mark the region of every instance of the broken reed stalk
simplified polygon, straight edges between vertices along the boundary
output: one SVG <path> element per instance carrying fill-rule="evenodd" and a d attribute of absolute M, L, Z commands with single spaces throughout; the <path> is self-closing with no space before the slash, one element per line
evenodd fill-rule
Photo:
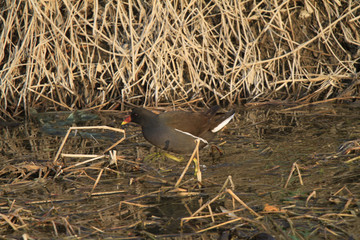
<path fill-rule="evenodd" d="M 265 4 L 255 4 L 251 2 L 221 1 L 196 2 L 162 1 L 157 2 L 137 1 L 124 2 L 90 1 L 76 2 L 69 0 L 40 2 L 20 0 L 16 1 L 4 1 L 0 6 L 4 18 L 0 18 L 0 53 L 0 113 L 12 118 L 34 106 L 44 106 L 58 110 L 82 108 L 95 109 L 112 108 L 119 105 L 123 111 L 125 104 L 158 105 L 162 103 L 186 104 L 187 99 L 201 99 L 201 104 L 239 103 L 244 99 L 262 100 L 277 99 L 290 99 L 305 103 L 324 99 L 357 97 L 359 93 L 356 77 L 359 62 L 356 50 L 359 45 L 358 32 L 360 21 L 358 14 L 360 7 L 356 1 L 343 1 L 341 5 L 326 1 L 321 5 L 307 1 L 303 4 L 293 1 L 269 1 Z"/>
<path fill-rule="evenodd" d="M 13 223 L 12 222 L 6 215 L 0 213 L 0 217 L 4 219 L 14 231 L 17 231 L 18 229 L 18 227 Z"/>
<path fill-rule="evenodd" d="M 184 221 L 185 223 L 193 219 L 196 219 L 200 217 L 195 215 L 197 215 L 201 213 L 205 208 L 210 208 L 208 207 L 218 199 L 222 197 L 227 193 L 228 194 L 235 200 L 239 203 L 252 214 L 258 218 L 259 218 L 263 217 L 261 215 L 257 213 L 252 209 L 243 201 L 231 190 L 230 189 L 226 189 L 226 190 L 222 192 L 217 194 L 215 197 L 204 204 L 189 217 L 182 218 L 181 221 L 181 226 L 183 226 Z M 213 216 L 211 215 L 207 215 L 211 217 Z M 200 216 L 203 217 L 205 216 Z"/>
<path fill-rule="evenodd" d="M 53 164 L 56 165 L 59 157 L 70 134 L 71 131 L 76 130 L 89 130 L 98 129 L 109 130 L 123 133 L 123 137 L 117 142 L 115 143 L 117 144 L 121 143 L 126 137 L 125 131 L 122 129 L 115 128 L 106 126 L 87 126 L 85 127 L 70 127 L 67 132 L 57 152 L 53 161 Z M 110 148 L 107 149 L 110 149 L 117 145 L 113 144 Z M 97 156 L 94 158 L 98 158 L 103 156 Z M 93 157 L 93 155 L 88 155 L 91 157 Z M 81 156 L 83 156 L 82 154 Z"/>
<path fill-rule="evenodd" d="M 178 180 L 175 185 L 175 187 L 178 187 L 180 184 L 183 178 L 188 170 L 188 169 L 190 165 L 193 161 L 196 155 L 198 159 L 194 160 L 198 162 L 199 162 L 199 149 L 200 139 L 196 139 L 195 141 L 196 143 L 196 147 L 195 147 L 193 152 L 188 162 Z M 200 174 L 200 179 L 198 176 L 197 178 L 200 183 L 201 181 L 201 172 L 200 168 L 199 163 L 195 164 L 196 171 L 195 169 L 196 174 Z M 196 166 L 197 165 L 199 166 Z"/>
<path fill-rule="evenodd" d="M 256 216 L 258 219 L 263 217 L 261 215 L 257 213 L 252 209 L 235 194 L 232 190 L 228 189 L 226 189 L 226 190 L 216 195 L 215 197 L 204 204 L 189 217 L 182 218 L 181 221 L 180 226 L 183 227 L 183 224 L 191 220 L 199 219 L 208 218 L 210 217 L 213 223 L 215 223 L 215 216 L 226 215 L 238 211 L 242 211 L 237 209 L 233 211 L 228 211 L 225 213 L 220 213 L 214 214 L 212 210 L 211 205 L 213 203 L 217 200 L 222 197 L 227 193 L 228 194 L 235 200 L 239 203 L 247 210 L 252 214 Z M 261 226 L 262 228 L 266 230 L 266 227 L 261 223 L 255 220 L 243 217 L 237 217 L 236 215 L 235 219 L 234 219 L 220 223 L 204 229 L 198 230 L 197 233 L 201 233 L 207 231 L 239 221 L 246 221 L 250 223 L 254 223 Z M 209 212 L 210 213 L 206 215 L 196 216 L 196 215 L 200 214 L 205 208 L 208 208 Z"/>
<path fill-rule="evenodd" d="M 200 230 L 195 233 L 200 233 L 208 231 L 214 229 L 218 229 L 220 227 L 236 222 L 240 221 L 244 221 L 249 223 L 253 223 L 257 225 L 260 225 L 264 230 L 268 230 L 267 229 L 264 225 L 257 221 L 249 218 L 243 217 L 235 217 L 237 218 L 227 221 L 223 222 L 213 226 L 203 229 Z"/>
<path fill-rule="evenodd" d="M 103 168 L 102 168 L 99 173 L 97 178 L 89 194 L 90 197 L 98 184 L 101 178 L 102 174 L 104 170 Z"/>
<path fill-rule="evenodd" d="M 230 183 L 230 187 L 233 191 L 235 188 L 235 186 L 233 182 L 232 177 L 233 176 L 229 175 L 223 185 L 219 192 L 223 192 L 226 188 L 227 190 L 227 187 Z"/>
<path fill-rule="evenodd" d="M 284 187 L 285 188 L 287 188 L 288 185 L 292 176 L 294 175 L 292 174 L 296 171 L 295 170 L 297 171 L 299 180 L 301 185 L 304 185 L 301 174 L 299 167 L 297 163 L 298 162 L 294 162 L 293 164 L 290 172 L 286 183 Z"/>
<path fill-rule="evenodd" d="M 69 170 L 69 169 L 83 165 L 94 161 L 103 158 L 107 156 L 103 155 L 92 155 L 86 156 L 86 154 L 62 154 L 63 157 L 67 157 L 76 158 L 84 157 L 87 158 L 92 157 L 92 158 L 85 161 L 80 162 L 70 166 L 63 169 L 63 171 Z M 96 157 L 93 157 L 94 156 Z"/>
<path fill-rule="evenodd" d="M 257 213 L 252 209 L 244 202 L 232 191 L 233 190 L 228 189 L 225 191 L 230 194 L 234 199 L 242 205 L 251 213 L 257 217 L 261 217 L 262 216 Z"/>

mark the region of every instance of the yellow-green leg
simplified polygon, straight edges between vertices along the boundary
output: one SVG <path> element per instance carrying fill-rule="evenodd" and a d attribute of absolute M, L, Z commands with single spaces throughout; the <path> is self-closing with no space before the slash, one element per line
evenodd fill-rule
<path fill-rule="evenodd" d="M 147 156 L 146 156 L 144 160 L 147 161 L 153 161 L 153 160 L 161 158 L 161 159 L 165 159 L 165 158 L 173 160 L 179 162 L 183 161 L 183 157 L 177 157 L 171 154 L 164 152 L 157 152 L 150 154 Z"/>

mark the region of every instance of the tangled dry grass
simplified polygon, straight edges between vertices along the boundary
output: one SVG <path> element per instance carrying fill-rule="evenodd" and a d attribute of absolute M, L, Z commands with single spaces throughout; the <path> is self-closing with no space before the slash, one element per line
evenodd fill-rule
<path fill-rule="evenodd" d="M 0 108 L 2 116 L 13 117 L 27 113 L 30 107 L 60 110 L 83 108 L 111 109 L 126 104 L 142 104 L 146 105 L 175 104 L 193 101 L 203 104 L 216 103 L 238 104 L 243 101 L 260 101 L 273 99 L 306 102 L 328 99 L 342 99 L 357 98 L 359 91 L 359 79 L 357 73 L 360 69 L 359 52 L 360 6 L 359 1 L 334 1 L 322 0 L 288 1 L 263 0 L 255 1 L 155 1 L 101 1 L 77 1 L 67 0 L 45 1 L 6 0 L 0 3 L 0 77 L 1 85 Z"/>

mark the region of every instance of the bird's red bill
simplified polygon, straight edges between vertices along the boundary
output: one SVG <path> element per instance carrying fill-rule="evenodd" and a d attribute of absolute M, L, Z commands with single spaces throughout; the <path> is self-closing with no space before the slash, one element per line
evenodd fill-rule
<path fill-rule="evenodd" d="M 123 121 L 121 125 L 124 125 L 130 122 L 131 122 L 131 116 L 127 116 L 129 117 L 126 117 Z"/>

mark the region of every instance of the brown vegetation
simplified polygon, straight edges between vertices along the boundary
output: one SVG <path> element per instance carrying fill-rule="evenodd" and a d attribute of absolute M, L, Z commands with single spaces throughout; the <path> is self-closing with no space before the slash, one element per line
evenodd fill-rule
<path fill-rule="evenodd" d="M 153 149 L 146 145 L 145 139 L 137 135 L 139 128 L 130 125 L 126 130 L 126 140 L 116 148 L 116 152 L 103 152 L 116 140 L 125 138 L 123 130 L 114 132 L 107 126 L 91 130 L 87 127 L 71 127 L 64 138 L 58 136 L 66 133 L 67 128 L 58 125 L 60 121 L 70 123 L 70 119 L 91 118 L 78 112 L 79 116 L 69 117 L 53 124 L 43 123 L 49 119 L 49 114 L 37 114 L 37 120 L 43 124 L 41 129 L 30 123 L 23 126 L 1 128 L 0 135 L 0 239 L 47 239 L 62 238 L 106 239 L 221 239 L 253 239 L 260 234 L 272 235 L 277 239 L 355 239 L 360 235 L 359 222 L 360 188 L 359 181 L 360 167 L 359 163 L 360 141 L 349 141 L 342 144 L 336 152 L 337 145 L 344 139 L 359 136 L 359 106 L 351 105 L 339 108 L 323 104 L 307 109 L 295 110 L 270 111 L 257 108 L 246 110 L 237 116 L 224 132 L 220 132 L 218 142 L 225 154 L 221 156 L 216 152 L 210 156 L 210 150 L 203 150 L 197 158 L 200 162 L 203 177 L 200 185 L 194 174 L 195 169 L 191 166 L 186 175 L 181 174 L 185 164 L 163 159 L 153 154 Z M 92 125 L 104 124 L 104 119 L 92 119 Z M 113 123 L 119 118 L 111 115 L 105 118 Z M 61 119 L 57 111 L 55 119 Z"/>
<path fill-rule="evenodd" d="M 192 100 L 200 100 L 204 104 L 215 102 L 235 104 L 243 100 L 257 101 L 274 99 L 304 101 L 310 101 L 334 98 L 352 98 L 359 93 L 358 81 L 356 74 L 359 69 L 359 52 L 360 6 L 357 1 L 241 1 L 72 1 L 68 0 L 46 1 L 3 1 L 0 5 L 0 49 L 1 109 L 2 115 L 15 116 L 21 114 L 31 106 L 70 110 L 81 108 L 114 108 L 120 102 L 123 109 L 124 103 L 151 105 L 163 103 L 172 104 Z"/>

